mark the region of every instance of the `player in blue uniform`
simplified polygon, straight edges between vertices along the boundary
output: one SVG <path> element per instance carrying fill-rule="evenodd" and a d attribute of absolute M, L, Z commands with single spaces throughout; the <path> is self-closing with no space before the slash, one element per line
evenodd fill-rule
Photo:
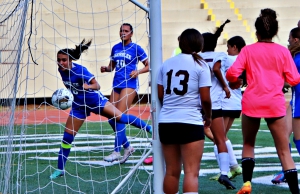
<path fill-rule="evenodd" d="M 133 29 L 131 25 L 127 23 L 121 25 L 119 34 L 121 39 L 121 42 L 113 46 L 111 53 L 109 65 L 100 67 L 101 72 L 111 72 L 115 69 L 115 75 L 113 81 L 113 89 L 111 93 L 109 101 L 117 107 L 121 112 L 126 113 L 130 107 L 138 91 L 139 84 L 138 83 L 138 75 L 149 71 L 148 57 L 144 50 L 138 45 L 132 42 L 131 38 L 133 34 Z M 117 123 L 113 120 L 108 121 L 116 133 L 116 136 L 114 152 L 110 155 L 105 157 L 104 160 L 112 162 L 120 157 L 120 151 L 123 144 L 124 149 L 124 153 L 123 157 L 128 158 L 134 150 L 132 146 L 129 146 L 129 143 L 126 137 L 126 128 L 125 124 Z M 137 70 L 137 66 L 140 60 L 144 65 L 143 69 Z M 152 134 L 152 131 L 147 130 Z"/>
<path fill-rule="evenodd" d="M 58 168 L 50 177 L 51 180 L 64 175 L 64 170 L 67 159 L 70 152 L 71 146 L 75 136 L 84 122 L 87 116 L 89 116 L 91 112 L 105 116 L 110 119 L 124 124 L 129 122 L 133 126 L 143 129 L 150 130 L 151 126 L 147 125 L 144 121 L 132 115 L 124 114 L 108 101 L 99 90 L 100 86 L 94 75 L 89 72 L 86 68 L 73 62 L 74 61 L 79 59 L 82 52 L 88 49 L 91 44 L 91 40 L 86 42 L 84 39 L 75 49 L 68 49 L 68 48 L 58 51 L 57 56 L 57 63 L 59 67 L 58 70 L 61 75 L 64 85 L 73 92 L 74 98 L 69 116 L 67 120 L 60 150 L 58 156 Z M 120 162 L 124 162 L 127 160 L 123 158 Z"/>

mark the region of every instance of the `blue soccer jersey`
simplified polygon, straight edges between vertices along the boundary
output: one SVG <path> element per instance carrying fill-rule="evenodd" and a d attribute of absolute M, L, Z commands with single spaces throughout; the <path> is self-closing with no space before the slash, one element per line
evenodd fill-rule
<path fill-rule="evenodd" d="M 116 88 L 131 88 L 136 89 L 138 86 L 138 79 L 136 78 L 131 78 L 130 75 L 131 72 L 137 70 L 137 65 L 139 61 L 145 61 L 148 57 L 144 50 L 138 45 L 134 43 L 131 43 L 125 46 L 120 42 L 113 47 L 112 50 L 110 58 L 116 63 L 114 80 L 113 81 L 113 87 Z"/>
<path fill-rule="evenodd" d="M 96 77 L 88 71 L 87 68 L 75 63 L 72 63 L 72 67 L 68 72 L 67 70 L 63 71 L 59 69 L 64 85 L 72 92 L 74 96 L 74 100 L 72 105 L 72 109 L 81 106 L 86 106 L 92 108 L 98 107 L 100 106 L 104 106 L 103 102 L 107 100 L 100 91 L 89 89 L 90 90 L 86 90 L 82 87 L 84 83 L 89 84 L 92 79 Z"/>
<path fill-rule="evenodd" d="M 300 84 L 298 84 L 292 87 L 292 97 L 291 101 L 292 113 L 292 117 L 295 118 L 299 118 L 300 116 Z M 295 55 L 294 60 L 295 63 L 298 71 L 300 74 L 300 53 L 299 53 Z"/>

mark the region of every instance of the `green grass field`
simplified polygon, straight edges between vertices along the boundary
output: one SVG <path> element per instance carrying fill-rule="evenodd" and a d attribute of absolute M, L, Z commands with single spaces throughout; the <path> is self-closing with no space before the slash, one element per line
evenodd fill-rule
<path fill-rule="evenodd" d="M 127 129 L 127 134 L 131 143 L 135 148 L 136 152 L 129 159 L 126 164 L 121 165 L 116 162 L 112 164 L 103 161 L 103 156 L 107 155 L 112 151 L 114 138 L 113 132 L 108 124 L 104 123 L 85 123 L 76 137 L 66 167 L 66 176 L 51 181 L 48 176 L 53 172 L 57 165 L 57 153 L 58 153 L 63 131 L 63 124 L 34 125 L 25 127 L 15 126 L 15 135 L 11 169 L 15 188 L 11 193 L 88 193 L 111 193 L 118 184 L 126 175 L 130 170 L 151 147 L 145 132 L 134 128 Z M 253 194 L 265 194 L 276 193 L 280 194 L 289 193 L 287 184 L 276 185 L 272 185 L 270 181 L 275 173 L 281 169 L 272 138 L 268 130 L 264 121 L 262 119 L 261 128 L 257 136 L 256 149 L 256 163 L 253 181 Z M 237 189 L 232 191 L 228 191 L 216 181 L 209 180 L 209 178 L 219 172 L 213 151 L 213 144 L 208 140 L 206 140 L 204 153 L 201 165 L 199 181 L 200 186 L 199 191 L 200 194 L 209 194 L 217 192 L 230 194 L 236 193 L 242 184 L 242 176 L 236 177 L 233 181 Z M 152 193 L 153 169 L 152 165 L 146 166 L 142 165 L 127 182 L 118 193 Z M 236 120 L 229 134 L 230 141 L 231 140 L 239 162 L 240 162 L 242 145 L 241 130 L 240 120 Z M 297 164 L 300 162 L 297 151 L 293 147 L 292 154 Z M 2 161 L 5 160 L 6 153 L 1 152 Z M 19 183 L 18 187 L 15 182 Z"/>

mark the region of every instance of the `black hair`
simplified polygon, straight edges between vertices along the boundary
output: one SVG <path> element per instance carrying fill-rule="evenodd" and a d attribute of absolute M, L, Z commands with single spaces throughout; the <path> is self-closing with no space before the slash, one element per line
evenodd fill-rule
<path fill-rule="evenodd" d="M 243 47 L 246 46 L 245 40 L 240 36 L 235 36 L 231 38 L 227 41 L 227 44 L 231 46 L 232 47 L 235 45 L 237 48 L 239 52 L 240 52 Z"/>
<path fill-rule="evenodd" d="M 74 60 L 78 60 L 80 58 L 81 54 L 82 53 L 88 49 L 91 44 L 92 40 L 85 41 L 87 40 L 83 39 L 81 43 L 79 45 L 75 45 L 75 49 L 66 48 L 64 49 L 59 50 L 57 54 L 63 54 L 68 55 L 70 59 Z"/>
<path fill-rule="evenodd" d="M 297 38 L 300 39 L 300 28 L 298 27 L 294 28 L 290 31 L 290 33 L 293 38 Z"/>
<path fill-rule="evenodd" d="M 201 65 L 200 61 L 202 60 L 202 59 L 198 53 L 199 52 L 202 50 L 204 41 L 202 36 L 200 32 L 198 30 L 192 28 L 184 30 L 180 36 L 179 46 L 183 54 L 191 54 L 193 57 L 194 61 Z"/>
<path fill-rule="evenodd" d="M 204 43 L 203 52 L 212 51 L 214 51 L 217 45 L 217 41 L 221 34 L 226 24 L 230 22 L 231 21 L 227 19 L 219 28 L 217 28 L 216 32 L 213 34 L 209 32 L 204 33 L 202 34 L 204 39 Z"/>
<path fill-rule="evenodd" d="M 291 37 L 294 38 L 298 38 L 299 40 L 296 44 L 292 45 L 289 45 L 288 47 L 290 52 L 293 58 L 294 57 L 295 57 L 296 54 L 300 53 L 300 28 L 296 27 L 297 28 L 293 28 L 290 32 Z"/>
<path fill-rule="evenodd" d="M 262 9 L 260 14 L 257 18 L 255 22 L 256 33 L 260 36 L 261 39 L 268 39 L 272 38 L 276 35 L 277 35 L 278 30 L 278 26 L 277 15 L 275 11 L 269 8 L 265 8 L 267 9 Z"/>
<path fill-rule="evenodd" d="M 130 28 L 131 33 L 133 33 L 133 28 L 131 24 L 127 23 L 123 23 L 120 28 L 120 32 L 123 25 L 124 26 L 129 26 Z"/>
<path fill-rule="evenodd" d="M 243 47 L 246 46 L 245 40 L 240 36 L 235 36 L 231 38 L 227 41 L 227 44 L 233 47 L 235 45 L 237 48 L 239 52 L 240 52 Z M 238 77 L 243 80 L 243 82 L 242 87 L 246 87 L 248 84 L 247 85 L 246 71 L 244 70 L 240 76 Z"/>

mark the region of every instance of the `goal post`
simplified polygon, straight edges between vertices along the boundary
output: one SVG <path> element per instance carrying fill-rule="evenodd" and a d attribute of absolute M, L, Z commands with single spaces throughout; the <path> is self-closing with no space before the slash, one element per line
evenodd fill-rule
<path fill-rule="evenodd" d="M 0 3 L 0 23 L 0 34 L 1 38 L 0 55 L 0 82 L 1 86 L 0 99 L 0 166 L 0 193 L 131 193 L 163 193 L 162 189 L 164 173 L 164 165 L 158 133 L 157 118 L 160 108 L 160 104 L 157 98 L 156 84 L 157 72 L 162 62 L 162 43 L 161 0 L 6 0 Z M 110 53 L 113 46 L 120 42 L 119 30 L 122 23 L 131 23 L 134 31 L 132 38 L 134 42 L 142 47 L 149 57 L 150 65 L 150 73 L 139 75 L 139 95 L 144 101 L 139 98 L 126 112 L 132 113 L 153 125 L 152 146 L 149 134 L 128 125 L 126 131 L 128 140 L 135 150 L 125 164 L 104 162 L 103 158 L 111 153 L 114 149 L 115 133 L 107 122 L 106 118 L 96 115 L 90 115 L 81 127 L 73 142 L 70 154 L 67 161 L 64 176 L 56 179 L 49 179 L 50 175 L 56 170 L 57 166 L 58 155 L 70 109 L 66 110 L 56 110 L 51 103 L 51 96 L 55 90 L 64 87 L 61 77 L 57 70 L 56 54 L 58 50 L 65 48 L 73 48 L 85 38 L 94 40 L 86 53 L 76 62 L 83 65 L 94 75 L 101 86 L 101 92 L 107 96 L 111 93 L 114 73 L 100 73 L 100 67 L 108 64 L 110 60 Z M 153 152 L 154 158 L 153 165 L 144 165 L 143 160 Z M 144 67 L 140 61 L 139 68 Z M 151 116 L 144 114 L 151 112 Z M 121 154 L 125 153 L 122 147 Z M 149 87 L 150 77 L 152 81 Z"/>
<path fill-rule="evenodd" d="M 159 139 L 158 126 L 158 117 L 161 107 L 160 101 L 159 101 L 157 93 L 157 85 L 155 81 L 157 78 L 158 71 L 163 61 L 162 52 L 162 31 L 161 4 L 161 0 L 150 0 L 150 45 L 151 43 L 150 50 L 151 86 L 151 100 L 152 122 L 154 130 L 152 143 L 154 156 L 153 159 L 153 168 L 154 174 L 153 185 L 154 193 L 158 194 L 163 193 L 163 183 L 165 167 L 164 166 L 164 157 L 163 159 L 161 144 Z"/>

